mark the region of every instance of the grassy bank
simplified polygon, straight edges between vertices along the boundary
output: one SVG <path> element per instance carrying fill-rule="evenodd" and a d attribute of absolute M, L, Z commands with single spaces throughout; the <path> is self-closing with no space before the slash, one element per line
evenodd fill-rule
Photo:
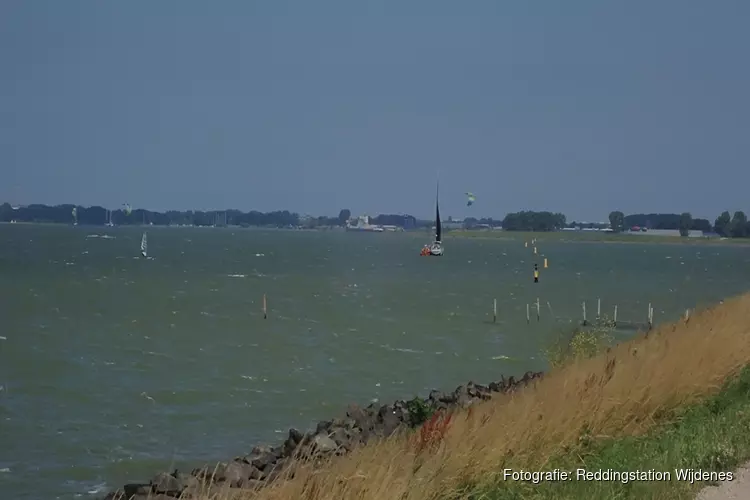
<path fill-rule="evenodd" d="M 326 499 L 419 500 L 445 498 L 563 498 L 686 498 L 702 484 L 634 482 L 626 484 L 571 481 L 553 486 L 502 481 L 503 468 L 533 470 L 570 469 L 585 464 L 585 469 L 643 470 L 653 468 L 663 472 L 679 466 L 717 470 L 729 469 L 750 455 L 750 439 L 743 436 L 750 425 L 748 387 L 750 376 L 745 372 L 736 384 L 722 390 L 726 383 L 738 377 L 750 360 L 750 295 L 744 295 L 694 315 L 688 323 L 668 324 L 592 358 L 581 357 L 550 372 L 538 385 L 519 393 L 495 398 L 454 416 L 446 430 L 427 446 L 415 446 L 415 435 L 403 435 L 363 447 L 316 470 L 305 464 L 298 464 L 294 478 L 256 492 L 220 492 L 219 498 L 295 499 L 318 500 Z"/>
<path fill-rule="evenodd" d="M 495 484 L 481 488 L 467 488 L 473 497 L 494 500 L 523 498 L 528 499 L 631 498 L 692 499 L 701 487 L 715 482 L 710 479 L 728 479 L 715 473 L 732 471 L 750 458 L 750 368 L 745 368 L 738 377 L 729 381 L 720 393 L 699 404 L 676 410 L 658 420 L 651 431 L 642 436 L 626 436 L 615 439 L 582 434 L 577 444 L 544 465 L 545 472 L 557 469 L 570 472 L 571 479 L 564 481 L 514 481 L 511 475 Z M 603 471 L 641 471 L 646 474 L 640 478 L 611 476 L 609 481 L 579 480 L 577 472 L 580 468 L 588 472 Z M 696 481 L 677 476 L 679 470 L 708 472 L 707 481 Z"/>

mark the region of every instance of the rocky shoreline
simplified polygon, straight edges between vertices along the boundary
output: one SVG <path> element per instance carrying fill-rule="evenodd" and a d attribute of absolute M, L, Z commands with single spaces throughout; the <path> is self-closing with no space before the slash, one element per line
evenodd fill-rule
<path fill-rule="evenodd" d="M 373 403 L 363 409 L 353 404 L 348 409 L 344 418 L 336 418 L 320 422 L 315 430 L 303 433 L 296 429 L 290 429 L 288 438 L 277 447 L 255 446 L 249 455 L 236 458 L 228 462 L 194 469 L 190 474 L 177 472 L 158 474 L 147 483 L 132 483 L 108 494 L 103 500 L 190 499 L 206 492 L 206 488 L 221 487 L 257 489 L 278 478 L 295 456 L 303 456 L 324 459 L 333 455 L 344 455 L 357 445 L 367 443 L 370 439 L 388 436 L 398 431 L 419 426 L 435 411 L 465 408 L 478 401 L 491 399 L 493 393 L 508 393 L 523 387 L 543 376 L 543 372 L 527 372 L 519 379 L 502 377 L 500 381 L 482 385 L 470 382 L 447 394 L 433 389 L 426 399 L 401 400 L 378 407 Z"/>

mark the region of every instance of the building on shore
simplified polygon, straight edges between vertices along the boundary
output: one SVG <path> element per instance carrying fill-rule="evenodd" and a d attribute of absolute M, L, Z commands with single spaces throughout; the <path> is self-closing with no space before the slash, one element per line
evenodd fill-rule
<path fill-rule="evenodd" d="M 638 228 L 638 230 L 633 230 L 636 228 L 632 228 L 628 232 L 629 234 L 638 235 L 663 236 L 676 237 L 681 236 L 679 229 L 650 229 Z M 689 230 L 687 237 L 692 238 L 700 238 L 704 237 L 704 232 L 700 230 Z"/>
<path fill-rule="evenodd" d="M 451 230 L 462 229 L 466 226 L 463 219 L 454 219 L 453 217 L 449 216 L 446 221 L 443 221 L 442 224 L 443 229 L 447 230 Z"/>
<path fill-rule="evenodd" d="M 371 225 L 370 222 L 369 216 L 363 215 L 356 218 L 349 219 L 346 224 L 346 231 L 359 232 L 384 232 L 384 228 L 380 226 L 376 225 Z"/>

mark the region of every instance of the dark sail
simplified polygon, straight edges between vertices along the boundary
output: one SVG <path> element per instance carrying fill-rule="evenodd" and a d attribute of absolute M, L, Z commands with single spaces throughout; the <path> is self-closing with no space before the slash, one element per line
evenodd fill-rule
<path fill-rule="evenodd" d="M 436 225 L 435 242 L 442 242 L 442 230 L 439 209 L 439 202 L 437 194 L 436 197 Z"/>

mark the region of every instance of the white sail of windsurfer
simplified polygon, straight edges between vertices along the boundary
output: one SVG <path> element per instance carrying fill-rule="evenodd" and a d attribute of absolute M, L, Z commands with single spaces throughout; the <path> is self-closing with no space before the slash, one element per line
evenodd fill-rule
<path fill-rule="evenodd" d="M 147 257 L 147 235 L 145 231 L 142 236 L 141 243 L 141 253 L 143 257 Z"/>

